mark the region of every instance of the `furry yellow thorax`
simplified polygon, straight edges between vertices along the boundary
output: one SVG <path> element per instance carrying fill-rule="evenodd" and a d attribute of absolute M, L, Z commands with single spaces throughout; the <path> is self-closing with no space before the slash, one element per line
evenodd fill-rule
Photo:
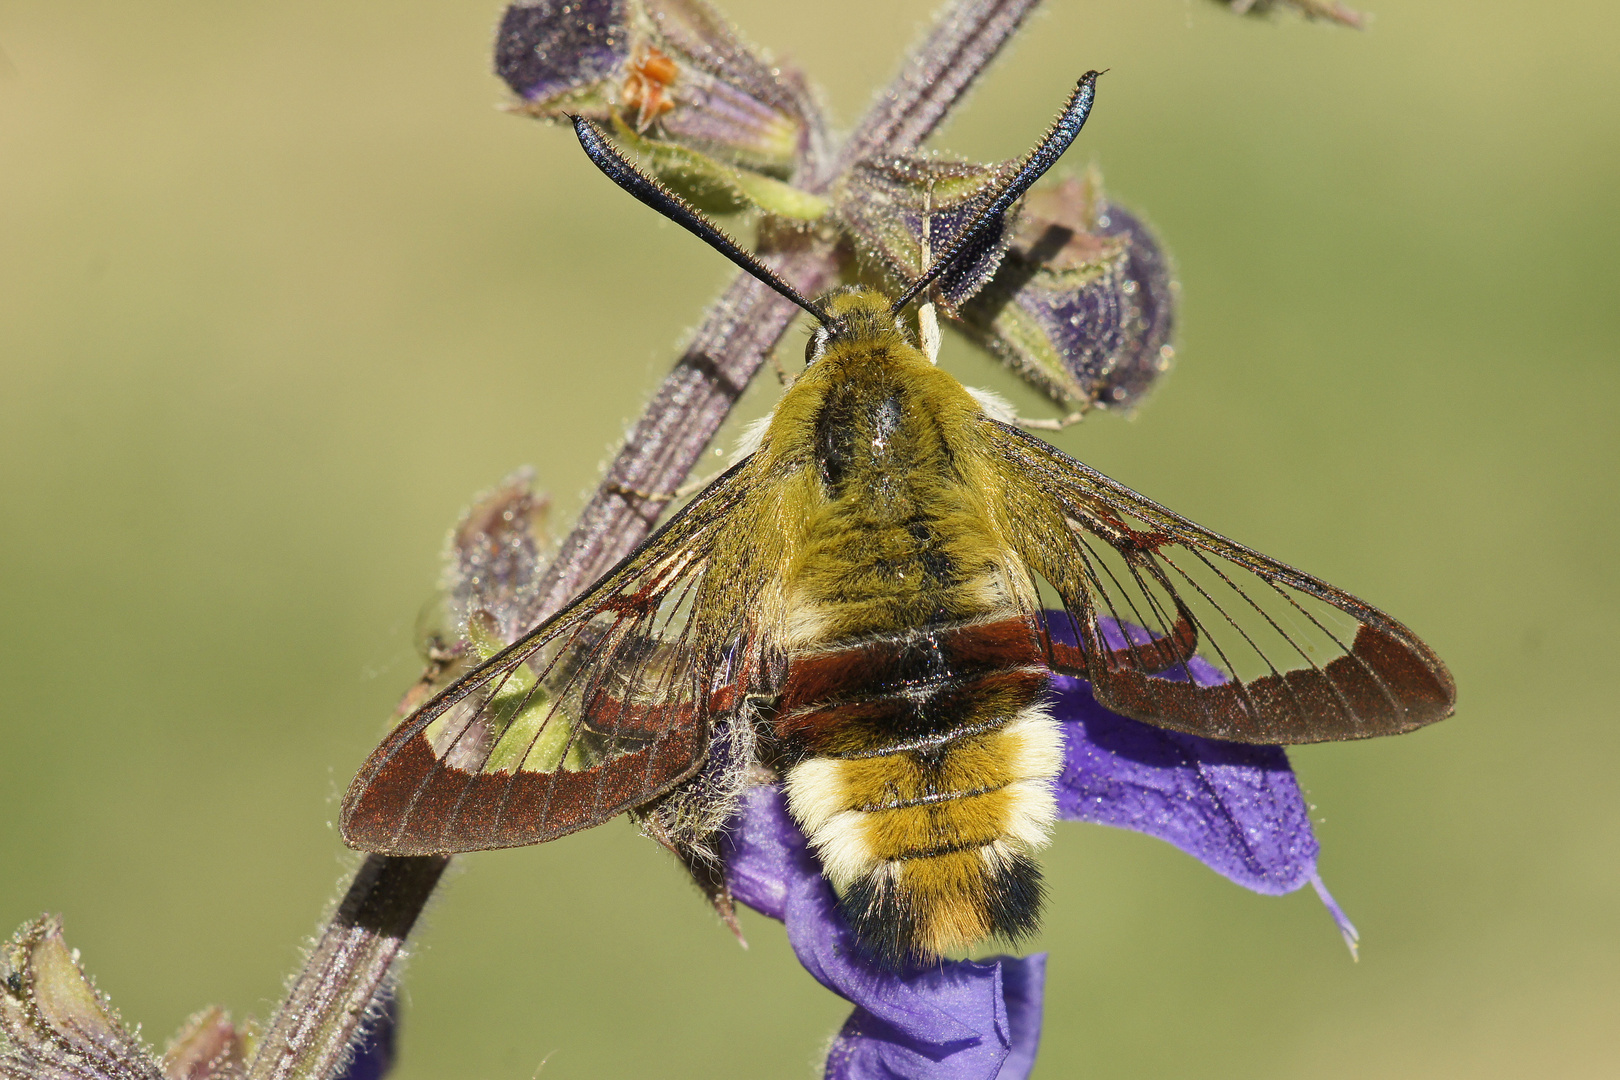
<path fill-rule="evenodd" d="M 794 534 L 786 570 L 789 641 L 801 647 L 816 647 L 877 634 L 986 617 L 1004 609 L 1009 599 L 1002 566 L 1006 546 L 984 497 L 986 479 L 979 444 L 983 410 L 956 379 L 932 364 L 889 310 L 887 298 L 872 290 L 856 288 L 835 292 L 824 301 L 830 319 L 812 343 L 812 361 L 777 405 L 761 446 L 762 466 L 787 480 L 780 516 Z"/>

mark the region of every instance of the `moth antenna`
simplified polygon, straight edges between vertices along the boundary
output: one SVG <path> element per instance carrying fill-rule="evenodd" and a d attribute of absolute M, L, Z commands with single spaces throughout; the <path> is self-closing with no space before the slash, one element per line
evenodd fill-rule
<path fill-rule="evenodd" d="M 957 257 L 984 234 L 1058 159 L 1074 141 L 1087 119 L 1094 99 L 1096 79 L 1105 72 L 1092 70 L 1086 73 L 1079 81 L 1060 114 L 1037 145 L 1022 161 L 1012 177 L 989 204 L 985 206 L 955 238 L 925 272 L 911 284 L 891 306 L 891 312 L 896 314 L 953 265 Z"/>
<path fill-rule="evenodd" d="M 742 248 L 739 244 L 673 191 L 635 166 L 608 139 L 602 129 L 589 119 L 576 116 L 571 118 L 578 139 L 593 163 L 613 181 L 640 201 L 695 234 L 739 267 L 822 322 L 827 323 L 827 315 L 755 256 Z"/>

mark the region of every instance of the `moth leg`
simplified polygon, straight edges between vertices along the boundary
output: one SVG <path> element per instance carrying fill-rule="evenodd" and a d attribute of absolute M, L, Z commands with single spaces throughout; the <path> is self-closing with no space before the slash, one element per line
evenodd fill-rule
<path fill-rule="evenodd" d="M 1027 418 L 1019 416 L 1014 418 L 1014 423 L 1018 426 L 1027 430 L 1060 431 L 1082 421 L 1089 410 L 1084 407 L 1059 418 Z"/>
<path fill-rule="evenodd" d="M 941 330 L 935 306 L 931 301 L 919 305 L 917 312 L 921 350 L 930 363 L 937 365 L 941 342 Z"/>
<path fill-rule="evenodd" d="M 989 417 L 1002 423 L 1025 429 L 1052 430 L 1062 430 L 1084 419 L 1091 406 L 1086 405 L 1065 416 L 1055 419 L 1021 417 L 1016 412 L 1011 402 L 993 391 L 981 388 L 965 387 L 970 396 L 974 398 Z"/>
<path fill-rule="evenodd" d="M 707 844 L 695 845 L 676 836 L 656 813 L 638 813 L 636 815 L 642 832 L 662 845 L 678 859 L 721 920 L 745 949 L 749 947 L 736 914 L 735 903 L 725 878 L 724 866 L 717 853 Z"/>
<path fill-rule="evenodd" d="M 791 386 L 795 380 L 795 376 L 788 373 L 782 363 L 779 351 L 773 348 L 770 353 L 771 364 L 781 386 L 785 389 Z"/>
<path fill-rule="evenodd" d="M 607 489 L 617 494 L 650 502 L 669 502 L 685 498 L 701 490 L 713 480 L 713 476 L 691 480 L 677 488 L 673 493 L 662 493 L 631 487 L 615 482 L 607 485 Z"/>

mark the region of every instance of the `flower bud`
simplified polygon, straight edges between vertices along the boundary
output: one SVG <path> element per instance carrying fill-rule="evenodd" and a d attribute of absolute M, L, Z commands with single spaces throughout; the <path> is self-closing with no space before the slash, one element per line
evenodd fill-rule
<path fill-rule="evenodd" d="M 611 125 L 617 120 L 644 138 L 683 147 L 722 164 L 788 178 L 822 137 L 823 121 L 800 76 L 773 64 L 743 43 L 721 16 L 701 0 L 526 0 L 507 7 L 497 35 L 495 71 L 525 101 L 517 110 L 550 120 L 579 114 Z"/>
<path fill-rule="evenodd" d="M 443 584 L 448 612 L 458 631 L 464 629 L 481 611 L 493 620 L 493 632 L 505 645 L 528 629 L 528 607 L 534 586 L 545 568 L 546 554 L 552 542 L 548 522 L 550 497 L 533 492 L 534 471 L 524 467 L 505 479 L 495 490 L 482 494 L 464 514 L 450 536 L 446 552 Z"/>
<path fill-rule="evenodd" d="M 838 222 L 853 240 L 859 257 L 886 279 L 885 285 L 896 293 L 922 274 L 972 220 L 986 198 L 994 197 L 994 183 L 1008 166 L 993 166 L 936 157 L 902 156 L 858 162 L 834 188 L 833 203 Z M 1006 253 L 1017 214 L 1016 207 L 1003 218 L 1000 228 L 992 229 L 953 265 L 929 291 L 949 317 L 991 279 Z"/>
<path fill-rule="evenodd" d="M 1176 287 L 1168 258 L 1154 236 L 1138 218 L 1105 199 L 1095 171 L 1083 180 L 1071 178 L 1037 188 L 1027 195 L 1005 261 L 994 279 L 962 309 L 962 329 L 1020 375 L 1062 405 L 1082 410 L 1093 407 L 1130 408 L 1171 363 Z"/>

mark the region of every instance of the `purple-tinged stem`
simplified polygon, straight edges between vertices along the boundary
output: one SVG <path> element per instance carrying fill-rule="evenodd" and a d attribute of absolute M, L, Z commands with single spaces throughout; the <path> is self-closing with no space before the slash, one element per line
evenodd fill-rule
<path fill-rule="evenodd" d="M 258 1047 L 246 1075 L 256 1080 L 324 1080 L 342 1063 L 372 1009 L 389 987 L 389 972 L 408 935 L 450 860 L 449 856 L 396 857 L 368 854 L 332 920 L 328 923 Z"/>

